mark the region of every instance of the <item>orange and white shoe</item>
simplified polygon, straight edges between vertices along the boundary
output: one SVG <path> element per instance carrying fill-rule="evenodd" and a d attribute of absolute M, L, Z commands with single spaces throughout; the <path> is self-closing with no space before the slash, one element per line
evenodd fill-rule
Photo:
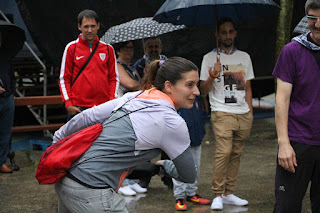
<path fill-rule="evenodd" d="M 185 200 L 183 199 L 178 199 L 177 201 L 176 199 L 176 203 L 175 206 L 176 210 L 181 211 L 186 211 L 187 210 L 187 206 Z"/>
<path fill-rule="evenodd" d="M 212 203 L 210 202 L 212 201 L 203 198 L 197 194 L 193 196 L 187 196 L 187 201 L 190 202 L 197 204 L 204 205 Z"/>

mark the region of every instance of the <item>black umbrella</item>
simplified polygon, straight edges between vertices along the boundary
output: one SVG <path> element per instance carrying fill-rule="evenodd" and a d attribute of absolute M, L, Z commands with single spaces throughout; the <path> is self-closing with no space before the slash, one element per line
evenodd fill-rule
<path fill-rule="evenodd" d="M 8 22 L 1 20 L 0 21 L 0 32 L 2 36 L 2 46 L 8 50 L 8 54 L 12 57 L 13 57 L 21 50 L 26 39 L 25 32 L 24 30 L 17 26 Z"/>
<path fill-rule="evenodd" d="M 256 18 L 261 18 L 270 15 L 280 7 L 271 0 L 203 0 L 199 1 L 191 0 L 167 0 L 164 3 L 156 13 L 153 19 L 161 23 L 183 24 L 188 26 L 211 25 L 215 25 L 218 19 L 222 17 L 229 17 L 235 22 L 241 22 Z M 217 52 L 219 56 L 219 54 L 217 47 Z"/>
<path fill-rule="evenodd" d="M 216 22 L 216 20 L 222 17 L 229 17 L 235 22 L 239 22 L 256 18 L 270 15 L 275 9 L 279 9 L 279 6 L 271 0 L 203 0 L 199 1 L 189 0 L 167 0 L 160 8 L 155 15 L 153 19 L 161 23 L 165 23 L 182 24 L 189 26 L 204 25 L 214 25 Z"/>

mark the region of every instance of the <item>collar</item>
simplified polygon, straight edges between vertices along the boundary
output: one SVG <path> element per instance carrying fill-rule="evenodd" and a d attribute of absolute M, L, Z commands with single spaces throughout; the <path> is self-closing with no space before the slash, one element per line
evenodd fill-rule
<path fill-rule="evenodd" d="M 311 32 L 306 32 L 308 33 L 305 33 L 301 35 L 297 36 L 292 39 L 292 41 L 295 41 L 299 43 L 309 49 L 314 51 L 318 51 L 320 50 L 320 46 L 319 46 L 308 39 L 309 33 Z"/>
<path fill-rule="evenodd" d="M 229 55 L 230 55 L 237 51 L 237 48 L 234 47 L 232 50 L 228 51 L 224 50 L 219 47 L 219 52 L 222 53 Z M 216 52 L 217 50 L 217 48 L 214 48 L 213 51 Z"/>
<path fill-rule="evenodd" d="M 159 90 L 154 87 L 151 87 L 153 88 L 144 91 L 139 95 L 136 97 L 138 98 L 150 100 L 163 100 L 169 102 L 173 107 L 175 110 L 175 106 L 172 100 L 168 95 L 163 92 Z"/>
<path fill-rule="evenodd" d="M 145 61 L 145 64 L 151 64 L 152 60 L 151 62 L 145 54 L 143 57 Z M 164 55 L 160 55 L 160 59 L 158 60 L 167 60 L 167 57 Z"/>

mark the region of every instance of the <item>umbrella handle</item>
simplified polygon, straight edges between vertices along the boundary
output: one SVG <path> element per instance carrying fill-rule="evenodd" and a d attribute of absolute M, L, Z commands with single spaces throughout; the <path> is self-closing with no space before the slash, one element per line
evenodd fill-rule
<path fill-rule="evenodd" d="M 218 16 L 217 12 L 218 13 L 217 9 L 217 5 L 214 5 L 215 22 L 216 30 L 215 28 L 216 33 L 216 37 L 218 34 Z M 216 44 L 217 58 L 217 62 L 221 61 L 220 60 L 219 46 L 219 42 L 217 36 L 216 39 Z M 218 58 L 219 55 L 219 60 Z"/>
<path fill-rule="evenodd" d="M 210 67 L 208 71 L 210 76 L 213 78 L 218 78 L 220 76 L 220 72 L 215 73 L 213 69 L 213 67 Z M 220 54 L 217 54 L 217 62 L 220 62 Z"/>
<path fill-rule="evenodd" d="M 218 53 L 217 56 L 217 62 L 220 62 L 220 53 Z"/>

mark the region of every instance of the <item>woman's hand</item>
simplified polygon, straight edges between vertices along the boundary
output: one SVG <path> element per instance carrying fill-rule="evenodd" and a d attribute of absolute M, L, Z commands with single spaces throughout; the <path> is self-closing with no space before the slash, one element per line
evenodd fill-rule
<path fill-rule="evenodd" d="M 159 160 L 154 164 L 162 166 L 163 165 L 165 160 Z"/>

